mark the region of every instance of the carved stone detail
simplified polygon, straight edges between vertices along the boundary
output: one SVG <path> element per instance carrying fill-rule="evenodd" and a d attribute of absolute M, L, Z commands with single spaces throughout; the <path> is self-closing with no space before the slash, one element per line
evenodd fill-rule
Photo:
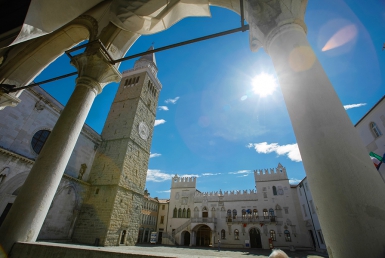
<path fill-rule="evenodd" d="M 307 0 L 245 0 L 245 17 L 250 26 L 250 33 L 249 37 L 251 50 L 256 51 L 261 47 L 267 47 L 269 38 L 276 33 L 277 30 L 284 25 L 289 24 L 299 24 L 306 32 L 307 30 L 304 20 L 304 16 L 307 3 Z"/>
<path fill-rule="evenodd" d="M 111 82 L 119 82 L 121 78 L 121 74 L 114 65 L 110 64 L 108 57 L 104 53 L 100 47 L 99 42 L 95 42 L 90 44 L 87 48 L 85 52 L 79 55 L 72 57 L 71 61 L 71 65 L 75 66 L 78 71 L 78 77 L 76 81 L 78 86 L 85 86 L 90 88 L 96 92 L 97 94 L 101 92 L 105 85 Z"/>

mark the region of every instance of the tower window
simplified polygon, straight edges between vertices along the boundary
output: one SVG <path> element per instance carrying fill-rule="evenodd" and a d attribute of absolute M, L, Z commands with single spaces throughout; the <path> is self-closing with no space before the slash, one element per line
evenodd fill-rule
<path fill-rule="evenodd" d="M 235 240 L 239 240 L 239 233 L 238 229 L 235 229 L 234 232 L 234 238 Z"/>
<path fill-rule="evenodd" d="M 274 230 L 270 230 L 270 238 L 274 241 L 276 241 L 276 234 Z"/>
<path fill-rule="evenodd" d="M 173 211 L 173 217 L 176 218 L 177 218 L 177 208 L 175 207 Z"/>
<path fill-rule="evenodd" d="M 50 131 L 46 130 L 41 130 L 37 132 L 36 132 L 33 137 L 31 143 L 32 149 L 38 154 L 39 154 L 45 143 L 49 135 L 50 135 Z"/>
<path fill-rule="evenodd" d="M 263 211 L 263 215 L 266 220 L 267 218 L 268 220 L 269 216 L 267 209 L 264 209 Z"/>
<path fill-rule="evenodd" d="M 221 239 L 225 239 L 226 236 L 225 231 L 223 228 L 221 231 Z"/>
<path fill-rule="evenodd" d="M 277 195 L 277 191 L 276 186 L 273 186 L 272 189 L 273 191 L 273 195 Z"/>
<path fill-rule="evenodd" d="M 233 219 L 236 219 L 237 217 L 237 211 L 235 208 L 233 211 Z"/>
<path fill-rule="evenodd" d="M 269 208 L 269 213 L 270 217 L 274 217 L 275 216 L 274 211 L 272 208 L 270 210 Z"/>
<path fill-rule="evenodd" d="M 372 122 L 371 124 L 370 122 L 370 127 L 373 134 L 375 138 L 376 138 L 382 135 L 382 134 L 377 125 L 375 124 L 377 123 Z"/>
<path fill-rule="evenodd" d="M 285 230 L 284 233 L 285 237 L 285 241 L 287 242 L 291 242 L 291 238 L 290 233 L 288 230 Z"/>
<path fill-rule="evenodd" d="M 136 79 L 135 83 L 138 83 L 139 81 L 140 76 L 139 75 Z"/>

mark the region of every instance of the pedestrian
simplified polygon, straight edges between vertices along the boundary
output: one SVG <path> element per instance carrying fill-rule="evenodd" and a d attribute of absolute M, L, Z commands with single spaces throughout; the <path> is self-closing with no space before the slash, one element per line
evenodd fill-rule
<path fill-rule="evenodd" d="M 220 245 L 221 243 L 219 239 L 218 240 L 218 252 L 220 252 Z"/>

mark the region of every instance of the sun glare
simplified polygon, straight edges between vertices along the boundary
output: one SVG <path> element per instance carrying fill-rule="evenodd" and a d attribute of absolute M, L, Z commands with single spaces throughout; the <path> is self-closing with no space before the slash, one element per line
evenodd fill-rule
<path fill-rule="evenodd" d="M 272 94 L 275 90 L 277 87 L 276 79 L 271 75 L 269 74 L 261 73 L 253 78 L 252 83 L 253 88 L 252 88 L 254 93 L 259 95 L 261 97 L 265 97 Z"/>

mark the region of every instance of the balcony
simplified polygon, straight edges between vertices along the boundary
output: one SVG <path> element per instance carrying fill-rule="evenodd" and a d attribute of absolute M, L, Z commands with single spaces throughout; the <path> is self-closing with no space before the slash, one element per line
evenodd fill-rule
<path fill-rule="evenodd" d="M 191 218 L 191 223 L 216 223 L 216 218 Z"/>
<path fill-rule="evenodd" d="M 274 222 L 278 222 L 276 216 L 270 216 L 266 217 L 263 216 L 259 217 L 243 217 L 231 218 L 227 217 L 225 221 L 229 224 L 245 224 L 243 223 L 252 224 L 267 223 Z"/>

